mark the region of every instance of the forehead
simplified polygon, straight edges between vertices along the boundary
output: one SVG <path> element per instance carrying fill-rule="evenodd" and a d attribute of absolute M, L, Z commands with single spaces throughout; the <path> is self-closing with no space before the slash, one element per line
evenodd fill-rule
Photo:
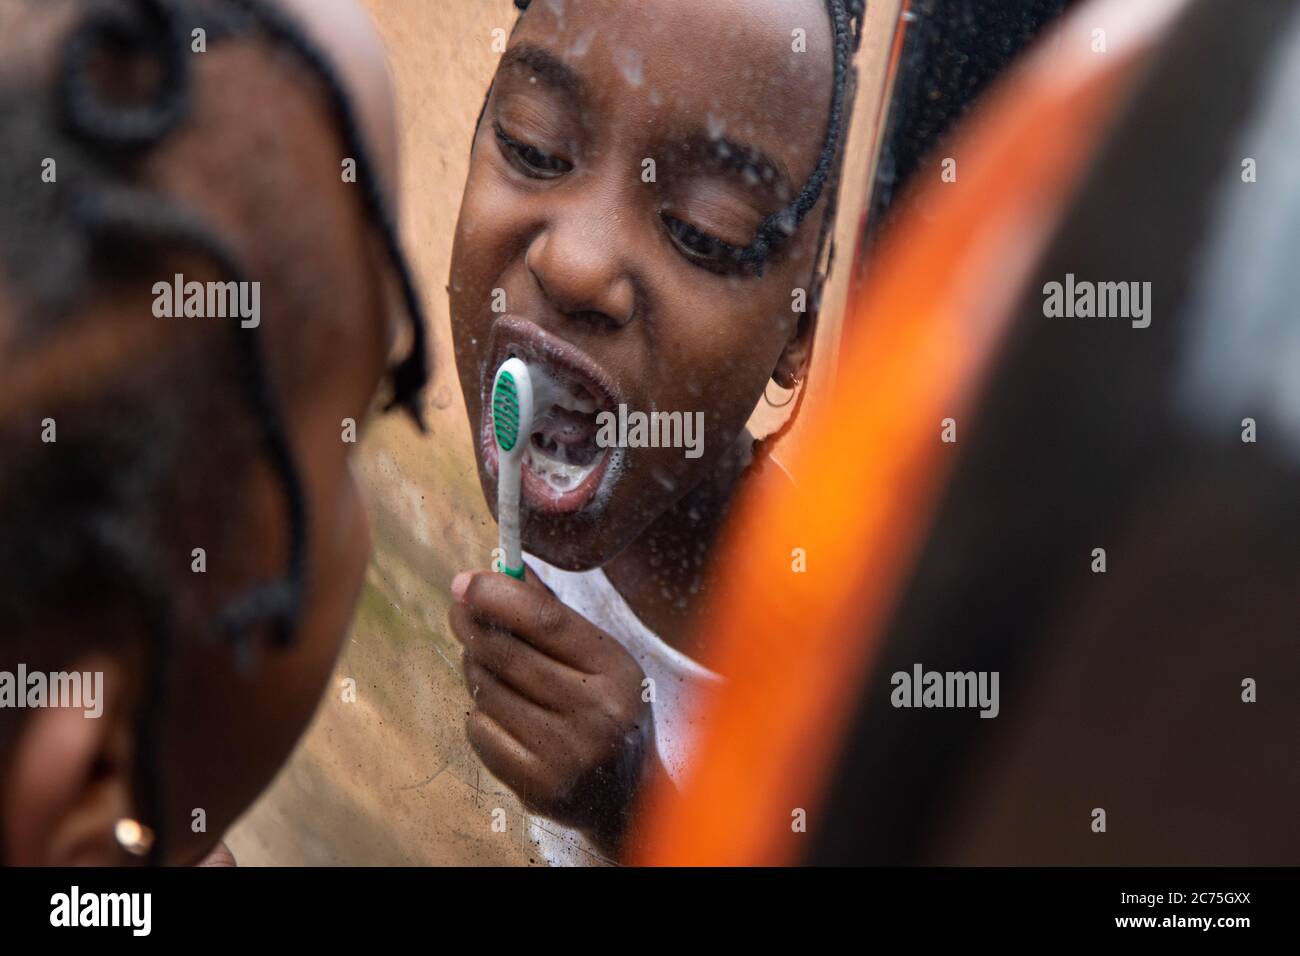
<path fill-rule="evenodd" d="M 599 123 L 622 124 L 648 141 L 673 141 L 704 130 L 708 135 L 744 141 L 777 157 L 799 181 L 810 174 L 824 141 L 833 84 L 832 30 L 823 0 L 533 0 L 512 38 L 511 46 L 540 45 L 560 58 L 581 78 L 586 104 Z"/>

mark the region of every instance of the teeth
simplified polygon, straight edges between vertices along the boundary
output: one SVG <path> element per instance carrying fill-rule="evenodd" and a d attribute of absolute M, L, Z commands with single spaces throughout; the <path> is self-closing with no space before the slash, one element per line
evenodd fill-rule
<path fill-rule="evenodd" d="M 541 400 L 547 403 L 547 407 L 554 406 L 584 414 L 594 414 L 601 406 L 585 387 L 578 385 L 559 377 L 554 370 L 548 370 L 544 373 L 550 380 L 551 387 L 540 391 Z"/>
<path fill-rule="evenodd" d="M 581 399 L 566 392 L 555 397 L 554 404 L 567 410 L 587 414 L 594 414 L 598 409 L 598 403 L 593 399 Z"/>
<path fill-rule="evenodd" d="M 525 355 L 524 360 L 532 374 L 536 400 L 539 409 L 549 409 L 554 405 L 570 411 L 586 414 L 595 414 L 600 408 L 600 403 L 586 386 L 577 381 L 567 372 Z M 523 353 L 519 350 L 510 350 L 509 357 L 519 357 Z"/>
<path fill-rule="evenodd" d="M 580 485 L 595 469 L 603 459 L 604 451 L 591 462 L 585 465 L 574 465 L 559 459 L 530 441 L 523 458 L 524 463 L 531 471 L 544 479 L 551 488 L 559 492 L 566 492 Z"/>

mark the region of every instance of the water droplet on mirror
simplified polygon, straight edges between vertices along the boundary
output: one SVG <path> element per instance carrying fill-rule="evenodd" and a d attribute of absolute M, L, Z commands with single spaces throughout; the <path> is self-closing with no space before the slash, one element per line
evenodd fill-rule
<path fill-rule="evenodd" d="M 614 57 L 615 64 L 629 84 L 635 87 L 640 87 L 644 83 L 643 61 L 639 51 L 629 48 L 623 48 L 615 52 Z"/>
<path fill-rule="evenodd" d="M 589 51 L 597 30 L 593 27 L 585 31 L 576 38 L 574 42 L 570 47 L 569 52 L 570 56 L 577 58 L 583 57 Z"/>
<path fill-rule="evenodd" d="M 563 24 L 565 13 L 565 0 L 546 0 L 546 3 L 551 12 L 555 15 L 560 22 L 558 27 L 563 31 Z"/>

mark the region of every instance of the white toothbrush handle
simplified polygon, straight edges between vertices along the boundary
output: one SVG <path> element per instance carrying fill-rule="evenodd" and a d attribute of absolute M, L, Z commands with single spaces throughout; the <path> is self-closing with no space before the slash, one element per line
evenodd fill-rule
<path fill-rule="evenodd" d="M 519 518 L 520 506 L 521 462 L 506 459 L 502 462 L 498 483 L 498 516 L 500 546 L 503 552 L 503 571 L 519 579 L 524 577 Z"/>

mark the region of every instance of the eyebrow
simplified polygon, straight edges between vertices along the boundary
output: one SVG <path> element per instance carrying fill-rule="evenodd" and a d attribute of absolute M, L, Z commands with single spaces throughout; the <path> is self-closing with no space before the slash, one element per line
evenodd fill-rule
<path fill-rule="evenodd" d="M 693 156 L 698 149 L 705 163 L 720 171 L 743 174 L 750 173 L 759 180 L 754 185 L 769 189 L 776 195 L 794 196 L 795 192 L 792 181 L 782 162 L 759 148 L 724 137 L 720 137 L 700 131 L 688 137 L 685 143 Z"/>
<path fill-rule="evenodd" d="M 549 85 L 579 101 L 585 101 L 587 97 L 585 81 L 569 64 L 546 48 L 532 44 L 523 43 L 512 47 L 503 54 L 497 73 L 502 73 L 516 66 L 529 69 Z"/>
<path fill-rule="evenodd" d="M 759 148 L 698 130 L 683 142 L 693 156 L 698 150 L 704 161 L 717 170 L 739 174 L 752 173 L 758 180 L 757 185 L 770 189 L 775 195 L 794 196 L 797 192 L 784 164 Z M 503 54 L 497 73 L 503 73 L 516 66 L 530 70 L 550 86 L 581 102 L 588 100 L 586 82 L 578 72 L 560 57 L 545 47 L 530 43 L 521 43 L 510 48 Z"/>

